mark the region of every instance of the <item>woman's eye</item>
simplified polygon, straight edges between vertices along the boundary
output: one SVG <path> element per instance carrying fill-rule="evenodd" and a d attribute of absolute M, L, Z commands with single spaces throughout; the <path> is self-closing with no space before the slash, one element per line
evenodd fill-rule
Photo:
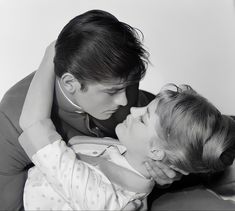
<path fill-rule="evenodd" d="M 142 117 L 141 115 L 140 120 L 143 124 L 144 122 L 143 115 Z"/>
<path fill-rule="evenodd" d="M 148 120 L 148 117 L 146 113 L 145 114 L 140 116 L 140 121 L 145 124 L 147 124 Z"/>

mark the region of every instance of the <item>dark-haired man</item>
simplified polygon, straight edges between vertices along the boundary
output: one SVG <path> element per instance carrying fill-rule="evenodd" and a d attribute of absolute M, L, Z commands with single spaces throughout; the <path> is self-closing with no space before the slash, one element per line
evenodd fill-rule
<path fill-rule="evenodd" d="M 54 69 L 57 77 L 55 85 L 55 93 L 54 104 L 52 110 L 52 118 L 57 129 L 65 141 L 76 135 L 81 135 L 102 137 L 107 136 L 116 138 L 114 127 L 126 118 L 131 106 L 143 106 L 153 99 L 153 94 L 138 90 L 138 84 L 145 73 L 148 60 L 148 54 L 143 47 L 135 29 L 119 20 L 109 13 L 98 10 L 92 10 L 78 16 L 71 20 L 63 29 L 59 35 L 55 46 Z M 19 126 L 19 118 L 26 93 L 33 75 L 33 73 L 18 83 L 8 91 L 1 102 L 0 111 L 0 184 L 1 191 L 0 196 L 0 210 L 18 210 L 22 209 L 22 199 L 24 183 L 27 176 L 27 170 L 32 164 L 28 157 L 18 143 L 18 137 L 22 131 Z M 165 171 L 159 170 L 163 175 L 169 172 L 174 174 L 174 171 L 167 169 Z M 166 183 L 170 183 L 172 179 L 165 176 L 167 179 Z M 158 182 L 164 185 L 164 179 Z"/>
<path fill-rule="evenodd" d="M 150 102 L 154 97 L 152 94 L 138 89 L 139 82 L 146 72 L 146 65 L 148 61 L 148 54 L 143 47 L 136 31 L 128 25 L 119 21 L 112 15 L 106 12 L 98 10 L 93 10 L 85 13 L 74 18 L 64 27 L 57 40 L 55 48 L 56 52 L 54 60 L 55 70 L 57 77 L 55 85 L 55 92 L 54 103 L 52 109 L 52 118 L 57 130 L 62 136 L 65 141 L 76 135 L 82 135 L 100 137 L 106 136 L 116 138 L 114 129 L 117 124 L 125 119 L 133 106 L 144 106 Z M 0 109 L 0 210 L 23 210 L 23 191 L 24 185 L 27 175 L 27 170 L 33 165 L 18 142 L 18 138 L 22 131 L 19 126 L 19 118 L 27 91 L 33 76 L 32 73 L 14 86 L 6 93 L 1 102 Z M 148 164 L 159 166 L 159 171 L 155 172 L 150 168 L 149 170 L 156 183 L 162 185 L 171 183 L 177 179 L 176 172 L 157 162 Z M 166 208 L 173 210 L 178 208 L 182 201 L 182 196 L 180 199 L 174 200 L 175 204 Z M 154 210 L 162 210 L 163 206 L 159 199 L 155 204 Z M 215 208 L 220 200 L 213 198 L 213 204 Z M 149 199 L 155 199 L 159 193 L 159 189 L 157 192 Z M 200 200 L 197 205 L 196 209 L 200 210 Z M 164 202 L 163 205 L 168 203 L 169 196 Z M 195 198 L 192 194 L 187 196 Z"/>

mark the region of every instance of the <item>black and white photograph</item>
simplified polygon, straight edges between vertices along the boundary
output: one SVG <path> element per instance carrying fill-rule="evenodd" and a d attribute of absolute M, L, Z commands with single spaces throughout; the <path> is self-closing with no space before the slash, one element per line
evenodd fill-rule
<path fill-rule="evenodd" d="M 180 211 L 224 211 L 235 210 L 235 31 L 235 0 L 229 0 L 76 0 L 0 0 L 0 49 L 1 65 L 0 92 L 0 211 L 69 210 Z"/>

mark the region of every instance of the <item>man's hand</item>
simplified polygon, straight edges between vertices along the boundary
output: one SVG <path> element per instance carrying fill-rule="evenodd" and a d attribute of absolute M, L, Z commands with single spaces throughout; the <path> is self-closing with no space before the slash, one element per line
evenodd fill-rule
<path fill-rule="evenodd" d="M 132 201 L 127 204 L 124 208 L 124 209 L 121 210 L 125 211 L 135 211 L 139 210 L 142 206 L 142 202 L 140 200 L 136 199 L 135 201 Z"/>
<path fill-rule="evenodd" d="M 151 176 L 155 181 L 157 184 L 161 186 L 168 185 L 172 184 L 174 181 L 177 181 L 181 179 L 182 177 L 182 175 L 186 175 L 189 174 L 185 172 L 175 168 L 174 166 L 170 167 L 164 164 L 163 162 L 159 161 L 148 160 L 145 164 L 146 166 L 146 168 Z"/>

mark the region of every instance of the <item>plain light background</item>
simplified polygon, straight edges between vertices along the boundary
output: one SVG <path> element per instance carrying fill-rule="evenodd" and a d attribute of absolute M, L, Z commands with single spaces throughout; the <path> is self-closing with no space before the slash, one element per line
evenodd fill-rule
<path fill-rule="evenodd" d="M 144 35 L 144 44 L 150 54 L 151 65 L 149 66 L 147 75 L 141 83 L 141 88 L 152 92 L 157 93 L 164 84 L 171 82 L 178 84 L 182 83 L 191 85 L 194 89 L 206 97 L 220 109 L 225 114 L 235 114 L 235 98 L 234 94 L 235 88 L 235 6 L 233 0 L 118 0 L 17 0 L 0 0 L 0 63 L 1 67 L 0 88 L 0 99 L 8 89 L 18 81 L 33 71 L 37 69 L 43 56 L 45 48 L 51 41 L 55 40 L 66 23 L 74 17 L 88 10 L 95 9 L 101 9 L 109 12 L 116 16 L 119 20 L 127 23 L 141 30 Z"/>

